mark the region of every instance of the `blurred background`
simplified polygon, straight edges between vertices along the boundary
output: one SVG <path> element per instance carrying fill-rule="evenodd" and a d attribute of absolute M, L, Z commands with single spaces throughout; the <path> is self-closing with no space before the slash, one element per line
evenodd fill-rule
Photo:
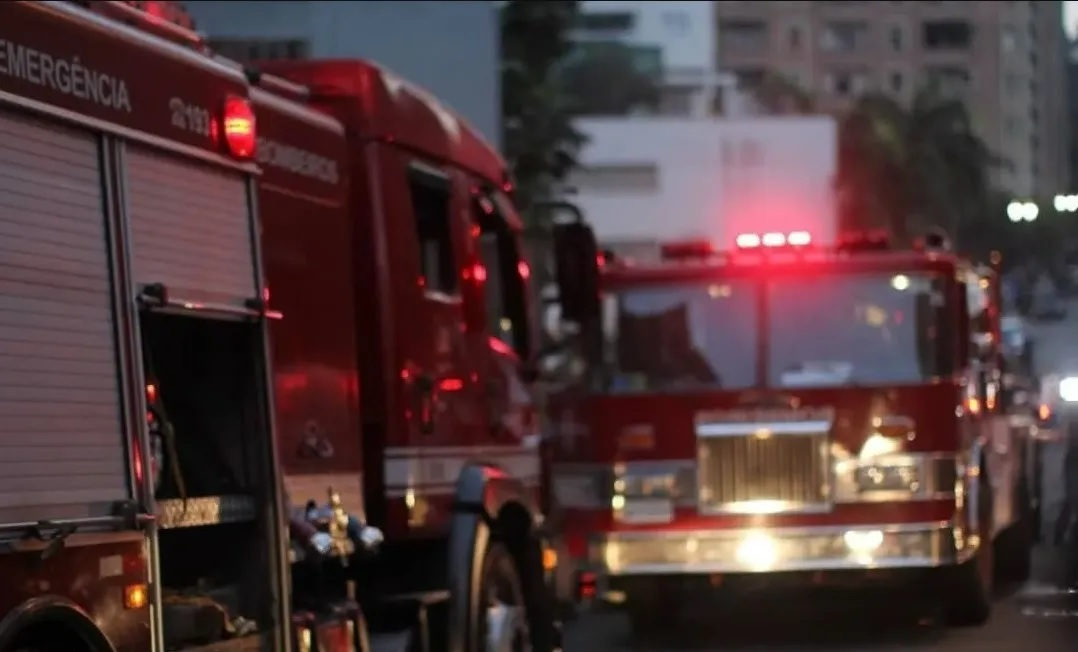
<path fill-rule="evenodd" d="M 960 249 L 980 259 L 994 249 L 1002 252 L 1011 311 L 1054 319 L 1078 284 L 1078 133 L 1071 127 L 1078 105 L 1078 48 L 1073 40 L 1078 2 L 886 2 L 524 1 L 366 2 L 239 1 L 186 2 L 192 20 L 220 53 L 238 59 L 361 57 L 373 59 L 423 86 L 466 117 L 506 153 L 516 173 L 520 200 L 539 242 L 546 219 L 541 201 L 567 197 L 584 207 L 604 244 L 620 252 L 639 253 L 657 240 L 701 236 L 698 219 L 684 221 L 695 230 L 683 233 L 655 217 L 675 215 L 688 203 L 725 221 L 721 168 L 739 165 L 767 168 L 767 143 L 741 142 L 738 157 L 702 153 L 667 135 L 671 126 L 692 123 L 701 134 L 755 120 L 758 126 L 815 114 L 836 120 L 834 191 L 840 229 L 883 228 L 902 241 L 934 225 L 947 229 Z M 709 190 L 698 194 L 678 181 L 690 167 Z M 763 177 L 778 196 L 797 170 Z M 817 146 L 792 141 L 789 148 Z"/>

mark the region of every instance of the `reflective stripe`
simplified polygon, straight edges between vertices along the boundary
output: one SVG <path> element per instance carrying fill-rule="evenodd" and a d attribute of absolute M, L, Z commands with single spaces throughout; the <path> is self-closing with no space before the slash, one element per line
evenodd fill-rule
<path fill-rule="evenodd" d="M 451 492 L 457 479 L 466 466 L 473 463 L 489 463 L 502 469 L 509 475 L 522 480 L 527 484 L 538 484 L 540 472 L 540 460 L 537 450 L 521 446 L 481 446 L 477 447 L 397 447 L 387 448 L 384 466 L 384 480 L 388 495 L 409 489 L 423 488 L 424 493 L 436 493 L 446 489 Z"/>

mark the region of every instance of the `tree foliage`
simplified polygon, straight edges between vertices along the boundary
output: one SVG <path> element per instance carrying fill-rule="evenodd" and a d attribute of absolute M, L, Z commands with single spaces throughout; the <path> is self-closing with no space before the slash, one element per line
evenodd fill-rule
<path fill-rule="evenodd" d="M 585 138 L 573 125 L 573 110 L 557 73 L 557 66 L 571 50 L 568 33 L 575 23 L 578 13 L 578 3 L 574 0 L 546 0 L 542 2 L 510 0 L 500 5 L 502 80 L 503 147 L 516 183 L 518 201 L 527 217 L 535 218 L 530 209 L 543 200 L 552 199 L 557 185 L 574 167 Z"/>
<path fill-rule="evenodd" d="M 994 161 L 982 139 L 974 132 L 966 105 L 959 100 L 942 97 L 929 87 L 917 94 L 908 108 L 884 95 L 870 94 L 860 98 L 840 121 L 838 189 L 843 223 L 847 227 L 875 226 L 888 229 L 897 240 L 904 241 L 932 226 L 941 227 L 954 236 L 970 233 L 969 226 L 990 219 L 993 209 L 989 170 Z"/>
<path fill-rule="evenodd" d="M 642 109 L 655 111 L 660 101 L 660 89 L 655 77 L 637 68 L 632 49 L 623 43 L 611 42 L 598 44 L 584 44 L 576 54 L 567 61 L 560 74 L 565 91 L 573 100 L 576 111 L 581 115 L 598 115 L 605 116 L 626 115 Z"/>

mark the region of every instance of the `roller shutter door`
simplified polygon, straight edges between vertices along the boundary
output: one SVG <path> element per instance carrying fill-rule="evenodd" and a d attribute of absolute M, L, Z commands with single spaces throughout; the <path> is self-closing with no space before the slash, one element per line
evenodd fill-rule
<path fill-rule="evenodd" d="M 240 305 L 257 296 L 246 179 L 239 172 L 130 145 L 127 150 L 126 183 L 134 277 L 137 284 L 164 283 L 175 299 Z"/>
<path fill-rule="evenodd" d="M 113 502 L 128 498 L 125 448 L 122 427 L 110 275 L 97 143 L 93 135 L 0 110 L 0 520 L 7 522 L 106 515 Z"/>

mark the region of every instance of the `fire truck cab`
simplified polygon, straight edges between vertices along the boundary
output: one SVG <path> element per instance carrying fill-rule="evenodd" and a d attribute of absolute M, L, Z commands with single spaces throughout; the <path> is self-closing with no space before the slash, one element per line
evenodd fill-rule
<path fill-rule="evenodd" d="M 539 508 L 539 435 L 528 370 L 535 353 L 529 285 L 531 269 L 521 250 L 521 222 L 512 201 L 508 171 L 498 154 L 468 124 L 420 89 L 370 62 L 341 60 L 254 64 L 247 68 L 259 123 L 260 203 L 270 304 L 285 317 L 272 325 L 279 450 L 286 488 L 295 509 L 322 500 L 331 486 L 343 507 L 385 532 L 376 560 L 359 564 L 359 596 L 372 628 L 393 627 L 401 611 L 431 612 L 430 639 L 442 640 L 436 625 L 448 623 L 450 641 L 478 650 L 500 635 L 510 645 L 529 634 L 536 649 L 549 651 L 557 642 L 544 573 L 543 517 Z"/>
<path fill-rule="evenodd" d="M 896 251 L 880 235 L 845 239 L 835 247 L 815 247 L 808 232 L 739 235 L 735 252 L 715 252 L 704 243 L 675 243 L 664 248 L 665 261 L 644 265 L 608 260 L 602 269 L 597 307 L 583 329 L 585 371 L 574 386 L 551 398 L 551 418 L 559 427 L 552 489 L 568 552 L 577 560 L 583 591 L 624 605 L 637 632 L 646 636 L 668 629 L 673 619 L 748 587 L 885 586 L 916 591 L 924 600 L 941 599 L 951 622 L 977 624 L 989 618 L 992 580 L 998 569 L 1017 576 L 1029 572 L 1029 489 L 1025 471 L 1026 437 L 1009 428 L 999 391 L 998 309 L 992 297 L 992 274 L 978 270 L 934 240 L 916 250 Z"/>

